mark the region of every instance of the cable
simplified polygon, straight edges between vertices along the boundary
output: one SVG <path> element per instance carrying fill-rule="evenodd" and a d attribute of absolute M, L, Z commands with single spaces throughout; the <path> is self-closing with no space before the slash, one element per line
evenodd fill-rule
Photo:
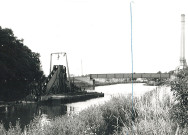
<path fill-rule="evenodd" d="M 132 108 L 133 106 L 133 53 L 132 40 L 132 8 L 131 3 L 133 2 L 130 2 L 130 8 L 131 22 L 131 56 L 132 70 Z"/>
<path fill-rule="evenodd" d="M 131 25 L 131 56 L 132 70 L 132 114 L 134 114 L 134 109 L 133 96 L 133 53 L 132 40 L 132 8 L 131 3 L 134 1 L 131 1 L 130 4 L 130 11 Z M 134 115 L 133 116 L 134 118 Z"/>

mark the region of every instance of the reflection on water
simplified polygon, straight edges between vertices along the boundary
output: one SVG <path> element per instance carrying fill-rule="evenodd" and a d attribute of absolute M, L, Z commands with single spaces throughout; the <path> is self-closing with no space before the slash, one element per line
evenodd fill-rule
<path fill-rule="evenodd" d="M 57 116 L 63 115 L 66 114 L 67 110 L 67 107 L 64 105 L 39 105 L 35 103 L 31 103 L 27 104 L 23 104 L 8 106 L 0 107 L 0 120 L 3 124 L 4 123 L 5 128 L 8 129 L 10 121 L 14 126 L 16 123 L 16 121 L 19 121 L 22 129 L 24 128 L 24 126 L 29 124 L 32 119 L 36 116 L 42 115 L 43 118 L 50 118 L 48 119 L 54 118 Z M 45 114 L 47 115 L 44 115 Z"/>
<path fill-rule="evenodd" d="M 103 92 L 106 96 L 102 97 L 85 101 L 67 104 L 66 105 L 60 104 L 44 105 L 40 105 L 35 103 L 23 104 L 8 106 L 6 106 L 0 107 L 0 121 L 4 123 L 5 128 L 8 129 L 9 125 L 9 121 L 10 122 L 14 125 L 15 125 L 17 120 L 19 120 L 22 129 L 27 125 L 29 124 L 32 119 L 36 116 L 42 116 L 44 120 L 46 119 L 50 119 L 54 118 L 58 116 L 65 115 L 65 114 L 69 115 L 73 113 L 77 113 L 84 109 L 93 105 L 103 104 L 104 102 L 109 100 L 112 96 L 125 95 L 131 94 L 132 92 L 132 84 L 115 84 L 117 85 L 104 86 L 96 87 L 95 91 L 99 92 Z M 155 88 L 155 86 L 146 86 L 142 84 L 134 84 L 134 96 L 139 96 L 146 92 Z"/>
<path fill-rule="evenodd" d="M 95 90 L 96 92 L 100 92 L 104 93 L 104 97 L 97 98 L 95 99 L 91 99 L 84 102 L 79 102 L 67 104 L 68 107 L 73 106 L 74 108 L 74 112 L 78 113 L 79 112 L 84 109 L 89 107 L 93 105 L 97 105 L 102 104 L 111 99 L 111 97 L 116 96 L 126 96 L 132 94 L 132 84 L 115 84 L 117 85 L 112 85 L 102 86 L 96 87 Z M 146 86 L 145 84 L 141 83 L 136 83 L 134 84 L 133 85 L 133 96 L 140 96 L 146 92 L 152 90 L 156 88 L 156 86 Z"/>

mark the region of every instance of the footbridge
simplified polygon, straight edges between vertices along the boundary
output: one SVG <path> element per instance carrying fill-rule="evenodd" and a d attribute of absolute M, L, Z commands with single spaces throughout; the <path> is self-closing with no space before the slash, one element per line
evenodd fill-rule
<path fill-rule="evenodd" d="M 170 78 L 170 74 L 168 73 L 132 73 L 134 74 L 130 73 L 115 73 L 113 74 L 89 74 L 88 76 L 92 79 L 99 78 L 97 79 L 104 78 L 110 78 L 108 79 L 113 78 L 131 78 L 133 77 L 134 79 L 139 78 L 143 78 L 150 79 L 154 78 L 159 79 L 166 79 Z"/>
<path fill-rule="evenodd" d="M 141 78 L 150 79 L 154 79 L 152 78 L 159 79 L 166 79 L 170 78 L 170 74 L 168 73 L 133 73 L 135 74 L 129 73 L 123 73 L 105 74 L 90 74 L 86 76 L 84 76 L 70 77 L 70 80 L 67 79 L 66 67 L 62 65 L 54 65 L 53 69 L 44 82 L 43 81 L 42 87 L 42 91 L 43 95 L 55 94 L 62 93 L 69 93 L 67 92 L 78 90 L 91 88 L 94 89 L 95 85 L 95 79 L 109 79 L 118 78 L 116 79 L 130 78 L 130 80 L 133 76 L 133 79 Z"/>

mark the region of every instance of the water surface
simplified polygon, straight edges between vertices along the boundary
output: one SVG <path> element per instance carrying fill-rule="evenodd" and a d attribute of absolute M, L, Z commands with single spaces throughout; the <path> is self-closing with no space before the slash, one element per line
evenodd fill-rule
<path fill-rule="evenodd" d="M 0 109 L 0 121 L 5 124 L 4 125 L 7 130 L 9 126 L 10 121 L 14 126 L 19 119 L 19 121 L 22 129 L 23 128 L 28 124 L 29 124 L 32 119 L 36 116 L 41 116 L 41 114 L 44 119 L 52 119 L 56 117 L 56 116 L 67 115 L 80 112 L 82 110 L 94 105 L 102 104 L 109 100 L 113 96 L 123 95 L 127 95 L 132 93 L 132 84 L 115 84 L 117 85 L 100 86 L 95 88 L 95 91 L 104 93 L 105 96 L 100 98 L 92 99 L 85 101 L 67 104 L 51 105 L 40 105 L 36 103 L 21 104 L 8 106 L 1 106 Z M 146 92 L 152 90 L 157 87 L 155 86 L 147 86 L 141 83 L 137 83 L 133 85 L 133 96 L 140 96 Z"/>

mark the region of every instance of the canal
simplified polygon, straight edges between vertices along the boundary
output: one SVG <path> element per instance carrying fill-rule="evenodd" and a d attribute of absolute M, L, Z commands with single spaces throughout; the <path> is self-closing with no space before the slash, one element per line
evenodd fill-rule
<path fill-rule="evenodd" d="M 93 105 L 103 104 L 104 103 L 109 100 L 113 96 L 124 95 L 128 95 L 132 93 L 132 84 L 115 84 L 117 85 L 100 86 L 95 88 L 95 91 L 104 93 L 105 96 L 100 98 L 92 99 L 85 101 L 67 104 L 53 105 L 39 105 L 35 103 L 19 104 L 18 105 L 2 106 L 0 108 L 0 122 L 4 124 L 5 128 L 8 129 L 10 121 L 14 126 L 16 123 L 18 120 L 22 128 L 28 124 L 29 124 L 31 120 L 33 120 L 35 116 L 39 116 L 40 115 L 45 120 L 53 119 L 54 118 L 58 116 L 65 115 L 69 115 L 73 113 L 77 113 L 84 109 L 85 109 Z M 133 96 L 140 96 L 144 93 L 148 91 L 152 90 L 157 87 L 155 86 L 147 86 L 141 83 L 137 83 L 133 84 Z"/>

